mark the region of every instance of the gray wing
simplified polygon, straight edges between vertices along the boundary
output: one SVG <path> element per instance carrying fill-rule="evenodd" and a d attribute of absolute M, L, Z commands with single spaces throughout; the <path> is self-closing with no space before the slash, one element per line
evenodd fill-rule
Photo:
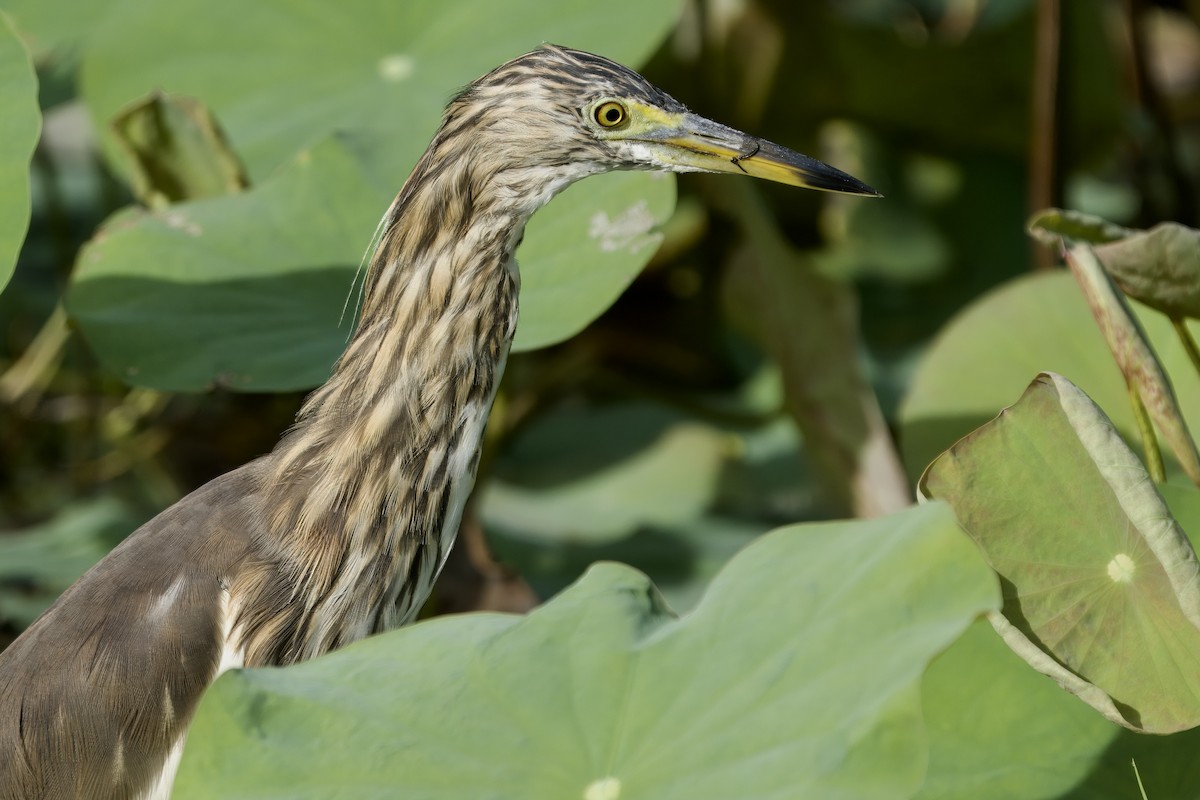
<path fill-rule="evenodd" d="M 253 463 L 208 483 L 137 530 L 70 588 L 0 656 L 0 800 L 35 798 L 137 798 L 157 779 L 168 753 L 184 732 L 200 696 L 215 675 L 222 649 L 221 593 L 247 552 L 254 518 Z"/>

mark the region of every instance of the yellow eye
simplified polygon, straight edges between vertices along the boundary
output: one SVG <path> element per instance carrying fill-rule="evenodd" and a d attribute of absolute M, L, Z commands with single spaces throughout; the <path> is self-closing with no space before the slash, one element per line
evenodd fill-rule
<path fill-rule="evenodd" d="M 617 127 L 626 121 L 627 117 L 627 113 L 625 107 L 620 103 L 613 101 L 608 101 L 597 107 L 594 113 L 594 117 L 597 123 L 603 127 L 610 128 Z"/>

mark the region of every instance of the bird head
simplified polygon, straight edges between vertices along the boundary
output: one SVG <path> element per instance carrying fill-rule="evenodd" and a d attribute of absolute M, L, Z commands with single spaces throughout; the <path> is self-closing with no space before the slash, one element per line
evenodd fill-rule
<path fill-rule="evenodd" d="M 501 171 L 524 175 L 534 184 L 554 192 L 578 178 L 615 169 L 637 169 L 682 172 L 722 172 L 748 175 L 795 186 L 857 195 L 878 196 L 875 190 L 850 175 L 810 157 L 701 117 L 630 69 L 608 59 L 578 50 L 549 45 L 505 63 L 466 88 L 449 106 L 442 132 L 473 131 L 475 150 Z"/>

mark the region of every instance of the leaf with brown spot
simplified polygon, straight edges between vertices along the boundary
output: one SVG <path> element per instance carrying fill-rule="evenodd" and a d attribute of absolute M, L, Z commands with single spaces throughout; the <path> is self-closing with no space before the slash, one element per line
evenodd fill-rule
<path fill-rule="evenodd" d="M 1153 228 L 1095 248 L 1095 253 L 1111 276 L 1126 294 L 1174 318 L 1200 318 L 1200 231 L 1168 221 Z"/>

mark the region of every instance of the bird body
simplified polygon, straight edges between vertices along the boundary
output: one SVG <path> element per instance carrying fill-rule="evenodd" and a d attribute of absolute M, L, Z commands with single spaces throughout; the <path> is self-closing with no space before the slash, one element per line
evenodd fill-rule
<path fill-rule="evenodd" d="M 696 117 L 635 73 L 598 56 L 550 45 L 500 66 L 451 100 L 436 135 L 385 216 L 365 281 L 359 322 L 329 380 L 306 400 L 293 427 L 269 454 L 210 482 L 142 526 L 69 589 L 0 656 L 0 800 L 85 797 L 97 800 L 168 797 L 191 716 L 205 688 L 226 668 L 293 664 L 412 620 L 425 598 L 453 543 L 475 476 L 483 431 L 516 327 L 519 278 L 514 253 L 530 216 L 572 181 L 614 168 L 737 171 L 819 188 L 869 194 L 870 188 L 825 165 Z"/>

